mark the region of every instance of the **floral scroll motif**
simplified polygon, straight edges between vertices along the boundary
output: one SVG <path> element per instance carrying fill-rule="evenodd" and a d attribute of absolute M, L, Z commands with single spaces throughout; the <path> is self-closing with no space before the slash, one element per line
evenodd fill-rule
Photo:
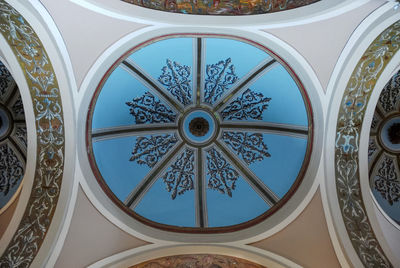
<path fill-rule="evenodd" d="M 190 149 L 186 149 L 169 168 L 162 178 L 167 187 L 168 192 L 172 192 L 171 197 L 174 201 L 177 195 L 181 195 L 187 191 L 194 189 L 194 152 Z"/>
<path fill-rule="evenodd" d="M 134 148 L 132 153 L 133 155 L 130 159 L 130 161 L 137 161 L 137 163 L 142 165 L 144 164 L 151 168 L 155 166 L 157 163 L 175 144 L 178 141 L 176 135 L 162 135 L 154 136 L 156 135 L 148 137 L 150 138 L 144 137 L 138 137 Z"/>
<path fill-rule="evenodd" d="M 230 197 L 232 197 L 232 192 L 236 187 L 236 181 L 238 180 L 239 176 L 238 172 L 234 169 L 220 153 L 214 149 L 212 149 L 207 152 L 207 163 L 208 173 L 210 177 L 208 184 L 208 188 L 219 191 L 221 194 L 226 194 Z"/>
<path fill-rule="evenodd" d="M 344 93 L 339 112 L 336 130 L 335 158 L 336 176 L 336 185 L 340 208 L 347 232 L 351 242 L 361 261 L 367 267 L 392 267 L 392 265 L 385 255 L 374 233 L 367 214 L 361 193 L 359 167 L 359 147 L 361 127 L 365 116 L 365 111 L 372 91 L 379 77 L 387 64 L 400 47 L 400 22 L 396 22 L 384 31 L 373 41 L 359 61 L 348 83 Z"/>
<path fill-rule="evenodd" d="M 14 82 L 10 73 L 4 64 L 0 62 L 0 100 L 4 100 L 4 98 L 9 88 Z"/>
<path fill-rule="evenodd" d="M 31 193 L 26 209 L 15 234 L 0 259 L 0 267 L 29 267 L 37 254 L 48 231 L 58 202 L 64 167 L 64 128 L 63 115 L 57 80 L 52 65 L 40 40 L 32 28 L 18 12 L 3 0 L 0 0 L 0 31 L 4 36 L 19 62 L 29 86 L 33 104 L 36 121 L 37 137 L 37 157 L 36 170 Z"/>
<path fill-rule="evenodd" d="M 225 131 L 227 132 L 223 132 L 223 139 L 227 145 L 228 144 L 248 165 L 257 161 L 262 161 L 266 157 L 270 157 L 267 146 L 264 142 L 263 135 L 259 133 L 255 133 L 251 134 L 246 132 L 231 132 Z"/>
<path fill-rule="evenodd" d="M 159 82 L 166 87 L 167 90 L 180 102 L 184 105 L 192 104 L 192 93 L 191 82 L 190 78 L 191 72 L 190 67 L 186 66 L 187 65 L 182 65 L 176 62 L 173 62 L 167 58 L 166 63 L 167 65 L 162 68 L 162 73 L 158 79 Z"/>
<path fill-rule="evenodd" d="M 170 256 L 152 260 L 137 265 L 129 268 L 163 268 L 172 267 L 187 268 L 191 267 L 212 268 L 265 268 L 264 266 L 254 263 L 250 262 L 246 260 L 234 257 L 220 255 L 200 254 L 194 255 L 182 255 Z"/>
<path fill-rule="evenodd" d="M 385 156 L 380 166 L 376 175 L 375 174 L 374 182 L 375 188 L 381 195 L 385 200 L 387 200 L 390 205 L 393 205 L 394 202 L 398 202 L 400 199 L 400 183 L 395 167 L 395 162 L 390 158 Z"/>
<path fill-rule="evenodd" d="M 163 104 L 158 100 L 156 100 L 155 96 L 149 92 L 145 92 L 143 96 L 133 99 L 132 102 L 126 102 L 127 105 L 130 106 L 130 112 L 134 118 L 136 124 L 153 123 L 170 123 L 175 121 L 176 117 L 173 111 Z"/>
<path fill-rule="evenodd" d="M 21 162 L 13 150 L 10 146 L 6 144 L 2 144 L 0 147 L 0 194 L 7 195 L 10 189 L 17 185 L 22 178 L 24 174 L 24 163 Z"/>
<path fill-rule="evenodd" d="M 251 15 L 270 13 L 288 10 L 308 5 L 319 1 L 321 0 L 258 0 L 250 1 L 246 0 L 232 1 L 220 1 L 204 0 L 200 1 L 192 0 L 183 1 L 171 0 L 148 0 L 144 1 L 138 0 L 122 0 L 122 1 L 144 7 L 169 12 L 174 12 L 186 14 L 207 15 Z"/>
<path fill-rule="evenodd" d="M 232 119 L 244 120 L 253 119 L 258 120 L 262 120 L 262 116 L 263 112 L 267 109 L 269 101 L 272 99 L 266 97 L 261 93 L 257 93 L 251 90 L 252 89 L 248 89 L 242 93 L 242 95 L 228 105 L 221 113 L 224 120 L 234 120 Z"/>
<path fill-rule="evenodd" d="M 231 62 L 231 58 L 225 59 L 227 60 L 222 60 L 215 64 L 210 64 L 206 66 L 206 73 L 204 95 L 204 101 L 210 104 L 214 104 L 221 96 L 225 92 L 227 91 L 229 86 L 235 83 L 239 79 L 235 73 L 235 67 Z"/>

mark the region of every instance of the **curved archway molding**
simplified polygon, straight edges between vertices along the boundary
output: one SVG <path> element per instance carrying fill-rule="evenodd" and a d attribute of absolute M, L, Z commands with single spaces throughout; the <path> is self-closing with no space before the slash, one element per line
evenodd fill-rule
<path fill-rule="evenodd" d="M 299 265 L 285 258 L 271 252 L 254 248 L 249 246 L 242 246 L 238 247 L 234 246 L 208 245 L 209 244 L 199 245 L 189 245 L 159 246 L 151 245 L 129 250 L 113 255 L 88 266 L 88 268 L 105 268 L 128 267 L 150 260 L 163 257 L 176 255 L 195 254 L 214 254 L 238 257 L 267 267 L 282 268 L 288 267 L 295 268 L 302 268 Z"/>
<path fill-rule="evenodd" d="M 393 267 L 393 263 L 386 255 L 382 245 L 374 232 L 366 210 L 360 184 L 359 156 L 360 134 L 370 96 L 382 72 L 397 51 L 399 43 L 400 22 L 395 22 L 400 18 L 392 9 L 392 4 L 388 4 L 373 14 L 363 22 L 352 36 L 365 34 L 359 43 L 352 43 L 352 37 L 344 53 L 348 53 L 352 50 L 350 58 L 340 57 L 338 66 L 329 85 L 328 92 L 332 100 L 329 109 L 329 116 L 333 121 L 337 121 L 337 126 L 327 126 L 327 144 L 332 146 L 326 146 L 326 178 L 324 191 L 327 196 L 328 205 L 330 210 L 327 214 L 336 215 L 340 213 L 342 217 L 329 217 L 340 242 L 341 251 L 345 252 L 350 263 L 355 266 Z M 340 62 L 345 68 L 338 67 Z M 335 248 L 338 253 L 337 243 Z"/>
<path fill-rule="evenodd" d="M 44 264 L 48 258 L 55 240 L 58 236 L 63 219 L 73 180 L 64 180 L 65 175 L 73 179 L 74 164 L 75 158 L 73 153 L 74 125 L 71 92 L 71 83 L 70 74 L 66 69 L 64 59 L 59 50 L 55 49 L 54 40 L 48 30 L 37 20 L 31 18 L 40 17 L 32 13 L 31 3 L 25 4 L 11 2 L 11 4 L 0 0 L 1 24 L 0 30 L 10 49 L 17 60 L 19 71 L 24 75 L 16 78 L 18 84 L 26 84 L 25 91 L 22 95 L 26 94 L 29 98 L 23 98 L 24 106 L 30 106 L 32 111 L 27 119 L 28 131 L 32 136 L 28 145 L 28 164 L 26 178 L 30 171 L 33 178 L 24 185 L 23 194 L 27 193 L 27 203 L 25 209 L 21 206 L 22 219 L 15 224 L 16 230 L 2 254 L 0 261 L 1 267 L 31 266 L 37 266 L 36 263 Z M 37 33 L 37 29 L 41 36 L 48 36 L 42 40 Z M 33 151 L 31 144 L 38 145 Z M 29 158 L 31 152 L 35 157 Z M 13 7 L 14 3 L 18 10 Z M 64 111 L 68 112 L 64 116 Z"/>
<path fill-rule="evenodd" d="M 217 234 L 196 236 L 192 234 L 182 234 L 178 236 L 174 234 L 159 230 L 155 230 L 142 225 L 127 215 L 123 215 L 112 203 L 100 188 L 90 168 L 85 147 L 85 139 L 78 140 L 78 154 L 80 167 L 82 171 L 81 181 L 83 190 L 98 210 L 112 222 L 128 233 L 138 237 L 138 232 L 147 237 L 142 239 L 149 241 L 160 242 L 160 240 L 167 240 L 183 242 L 196 241 L 210 243 L 224 241 L 224 242 L 237 241 L 244 243 L 256 242 L 277 232 L 294 220 L 306 206 L 311 199 L 318 187 L 318 182 L 315 178 L 320 164 L 323 133 L 319 132 L 314 138 L 314 148 L 316 148 L 312 154 L 308 174 L 297 192 L 288 203 L 293 201 L 292 205 L 286 206 L 275 215 L 280 215 L 272 221 L 273 217 L 249 229 L 232 233 L 229 237 Z M 87 108 L 96 87 L 108 69 L 120 56 L 133 47 L 143 42 L 159 36 L 187 33 L 194 33 L 205 34 L 210 33 L 233 36 L 243 37 L 267 46 L 285 60 L 298 75 L 307 90 L 313 106 L 315 127 L 317 130 L 323 122 L 323 109 L 321 103 L 322 88 L 313 70 L 302 56 L 291 47 L 282 41 L 271 35 L 260 31 L 246 31 L 234 29 L 195 27 L 148 27 L 126 36 L 107 49 L 92 67 L 85 78 L 79 91 L 79 115 L 83 118 L 87 113 Z M 82 120 L 78 120 L 78 137 L 85 137 L 86 122 Z"/>

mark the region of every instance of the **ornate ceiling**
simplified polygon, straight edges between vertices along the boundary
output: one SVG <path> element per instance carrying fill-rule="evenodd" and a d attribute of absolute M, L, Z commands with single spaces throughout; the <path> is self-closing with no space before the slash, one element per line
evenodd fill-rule
<path fill-rule="evenodd" d="M 261 221 L 278 209 L 289 199 L 301 181 L 307 166 L 311 150 L 312 128 L 312 116 L 305 92 L 300 82 L 294 79 L 289 67 L 276 56 L 261 46 L 227 36 L 177 35 L 176 37 L 160 38 L 133 50 L 131 54 L 115 64 L 106 76 L 95 95 L 88 133 L 89 146 L 93 151 L 90 156 L 95 173 L 99 181 L 113 200 L 129 214 L 153 226 L 179 231 L 231 231 L 250 226 Z M 147 61 L 151 54 L 152 61 Z"/>
<path fill-rule="evenodd" d="M 25 169 L 27 145 L 27 134 L 24 110 L 19 90 L 14 80 L 4 64 L 0 62 L 0 209 L 6 206 L 12 198 L 21 184 Z"/>
<path fill-rule="evenodd" d="M 381 208 L 385 211 L 388 216 L 398 224 L 400 224 L 400 160 L 399 156 L 400 152 L 400 73 L 398 71 L 386 85 L 381 94 L 377 105 L 372 123 L 371 128 L 368 152 L 370 181 L 371 189 L 374 196 Z"/>

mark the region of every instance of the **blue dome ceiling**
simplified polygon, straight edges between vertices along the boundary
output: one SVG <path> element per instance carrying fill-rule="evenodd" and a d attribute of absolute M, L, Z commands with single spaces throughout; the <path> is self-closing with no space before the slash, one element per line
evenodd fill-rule
<path fill-rule="evenodd" d="M 95 94 L 90 111 L 88 129 L 89 154 L 96 176 L 108 195 L 130 215 L 153 226 L 178 231 L 228 231 L 251 225 L 265 218 L 284 204 L 296 189 L 306 168 L 311 150 L 312 128 L 312 116 L 305 92 L 282 61 L 262 46 L 227 37 L 179 36 L 150 42 L 138 48 L 133 49 L 131 54 L 117 63 L 109 70 Z"/>

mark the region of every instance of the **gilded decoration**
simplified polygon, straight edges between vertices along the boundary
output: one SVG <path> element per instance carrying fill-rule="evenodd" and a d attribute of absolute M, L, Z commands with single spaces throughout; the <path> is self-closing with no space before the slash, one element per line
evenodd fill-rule
<path fill-rule="evenodd" d="M 133 268 L 166 268 L 170 267 L 185 268 L 265 268 L 265 266 L 260 265 L 240 258 L 221 255 L 203 254 L 194 254 L 190 255 L 180 255 L 164 257 L 148 261 L 130 267 Z"/>
<path fill-rule="evenodd" d="M 54 214 L 59 197 L 64 165 L 64 126 L 60 94 L 56 77 L 49 58 L 38 36 L 29 24 L 21 14 L 4 1 L 0 0 L 0 31 L 17 58 L 23 71 L 30 90 L 36 121 L 37 149 L 37 158 L 36 169 L 31 194 L 25 211 L 15 234 L 0 259 L 0 267 L 29 267 L 37 254 L 45 238 Z"/>
<path fill-rule="evenodd" d="M 395 23 L 385 30 L 373 41 L 359 61 L 348 83 L 344 93 L 339 112 L 337 125 L 335 157 L 336 175 L 336 185 L 338 197 L 342 215 L 350 240 L 362 263 L 367 267 L 393 267 L 385 255 L 374 233 L 363 202 L 360 184 L 359 163 L 359 147 L 361 127 L 365 116 L 365 111 L 373 89 L 382 72 L 387 64 L 400 47 L 400 21 Z"/>
<path fill-rule="evenodd" d="M 122 0 L 124 2 L 152 9 L 170 12 L 187 14 L 208 15 L 252 15 L 278 12 L 288 10 L 312 4 L 317 2 L 320 0 L 239 0 L 235 1 L 229 0 L 200 0 L 202 1 L 194 0 Z"/>

